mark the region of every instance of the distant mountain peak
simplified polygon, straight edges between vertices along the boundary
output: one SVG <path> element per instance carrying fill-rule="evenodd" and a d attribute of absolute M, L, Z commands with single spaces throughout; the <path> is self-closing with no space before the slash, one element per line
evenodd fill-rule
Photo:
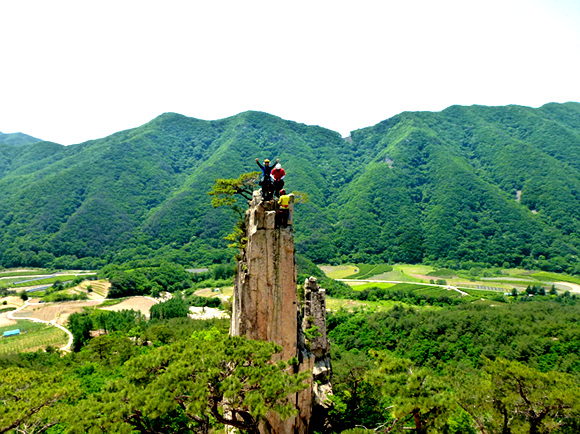
<path fill-rule="evenodd" d="M 0 143 L 18 146 L 25 145 L 42 141 L 43 140 L 24 134 L 19 132 L 17 133 L 12 133 L 6 134 L 0 132 Z"/>

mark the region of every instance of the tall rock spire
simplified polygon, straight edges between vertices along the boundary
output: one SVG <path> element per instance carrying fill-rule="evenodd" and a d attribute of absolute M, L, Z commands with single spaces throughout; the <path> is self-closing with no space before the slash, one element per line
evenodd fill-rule
<path fill-rule="evenodd" d="M 297 313 L 298 303 L 296 289 L 296 275 L 293 228 L 275 229 L 276 212 L 272 201 L 261 203 L 259 193 L 255 192 L 249 208 L 246 213 L 246 226 L 247 242 L 241 253 L 242 257 L 238 262 L 234 291 L 232 318 L 230 328 L 230 335 L 242 335 L 251 339 L 270 341 L 281 345 L 283 349 L 280 357 L 284 360 L 297 356 Z"/>
<path fill-rule="evenodd" d="M 246 242 L 237 265 L 237 272 L 234 286 L 233 307 L 229 334 L 245 336 L 251 339 L 270 341 L 282 346 L 282 351 L 276 356 L 282 360 L 297 359 L 299 363 L 294 369 L 298 372 L 312 372 L 316 374 L 320 369 L 318 358 L 328 357 L 328 347 L 325 333 L 323 340 L 318 339 L 315 344 L 317 356 L 307 348 L 310 344 L 303 330 L 303 324 L 314 325 L 319 328 L 326 328 L 324 304 L 320 307 L 320 296 L 314 296 L 314 304 L 308 303 L 308 312 L 316 312 L 316 321 L 310 313 L 305 324 L 297 296 L 296 268 L 292 219 L 294 198 L 291 194 L 289 227 L 285 228 L 276 228 L 276 205 L 273 201 L 261 202 L 260 193 L 255 191 L 253 197 L 249 202 L 249 208 L 246 212 Z M 314 386 L 311 376 L 308 388 L 294 395 L 288 397 L 297 410 L 297 415 L 281 421 L 277 414 L 270 413 L 264 422 L 259 425 L 261 434 L 288 433 L 306 433 L 311 431 L 311 422 L 313 405 L 320 406 L 321 399 L 317 397 L 318 387 Z M 325 373 L 329 373 L 330 365 L 328 360 Z M 312 285 L 318 290 L 315 279 Z M 319 322 L 322 314 L 324 323 Z"/>

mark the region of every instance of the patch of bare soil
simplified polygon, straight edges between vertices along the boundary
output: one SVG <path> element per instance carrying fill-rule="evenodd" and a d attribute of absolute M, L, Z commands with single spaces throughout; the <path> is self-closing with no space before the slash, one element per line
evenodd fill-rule
<path fill-rule="evenodd" d="M 436 277 L 432 276 L 417 274 L 408 274 L 411 276 L 415 278 L 421 279 L 427 281 L 425 282 L 430 282 L 430 280 L 434 280 L 434 281 L 438 279 L 448 280 L 449 278 Z"/>
<path fill-rule="evenodd" d="M 0 314 L 0 327 L 8 326 L 17 324 L 16 323 L 16 322 L 9 319 L 7 316 L 9 312 L 5 312 Z"/>
<path fill-rule="evenodd" d="M 229 318 L 229 315 L 225 312 L 221 310 L 213 308 L 207 307 L 189 307 L 190 312 L 189 317 L 195 319 L 201 319 L 222 318 Z"/>
<path fill-rule="evenodd" d="M 148 317 L 149 317 L 149 311 L 152 306 L 158 302 L 154 299 L 147 297 L 138 296 L 134 297 L 131 297 L 117 304 L 112 306 L 107 306 L 100 309 L 114 311 L 128 310 L 132 309 L 140 312 Z"/>
<path fill-rule="evenodd" d="M 580 285 L 578 284 L 567 282 L 554 282 L 555 285 L 560 288 L 563 287 L 565 287 L 569 288 L 570 292 L 576 293 L 580 293 Z"/>
<path fill-rule="evenodd" d="M 64 325 L 72 313 L 81 312 L 84 307 L 92 307 L 96 306 L 102 302 L 101 300 L 74 301 L 55 303 L 30 303 L 25 309 L 13 314 L 13 318 L 36 318 L 45 321 L 49 321 L 56 320 L 56 324 Z"/>
<path fill-rule="evenodd" d="M 0 298 L 0 302 L 2 303 L 6 300 L 6 305 L 1 305 L 0 303 L 0 308 L 12 307 L 16 307 L 17 308 L 23 305 L 24 301 L 18 296 L 5 296 L 7 297 Z"/>
<path fill-rule="evenodd" d="M 213 288 L 205 288 L 199 289 L 194 292 L 194 295 L 205 297 L 212 297 L 219 298 L 225 301 L 231 299 L 233 295 L 233 287 L 225 287 L 221 288 L 217 291 Z"/>

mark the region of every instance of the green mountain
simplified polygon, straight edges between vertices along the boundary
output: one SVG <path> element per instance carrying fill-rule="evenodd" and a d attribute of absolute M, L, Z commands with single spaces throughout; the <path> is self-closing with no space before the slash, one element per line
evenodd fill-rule
<path fill-rule="evenodd" d="M 205 121 L 167 113 L 136 129 L 120 132 L 106 138 L 66 147 L 43 141 L 12 146 L 0 143 L 0 264 L 5 265 L 49 265 L 63 267 L 95 267 L 105 263 L 154 258 L 187 263 L 225 262 L 231 255 L 223 238 L 230 230 L 234 219 L 226 209 L 213 209 L 207 194 L 216 178 L 231 178 L 257 169 L 253 158 L 280 158 L 287 172 L 287 188 L 307 192 L 311 201 L 297 206 L 295 232 L 298 251 L 316 262 L 369 261 L 437 262 L 447 266 L 475 263 L 520 265 L 579 272 L 580 228 L 580 103 L 550 104 L 537 109 L 516 106 L 498 107 L 451 107 L 441 112 L 406 112 L 343 139 L 338 133 L 314 126 L 303 125 L 260 112 L 247 112 L 219 121 Z"/>
<path fill-rule="evenodd" d="M 4 144 L 17 146 L 29 144 L 41 141 L 41 140 L 25 134 L 19 133 L 14 133 L 6 134 L 0 132 L 0 144 Z"/>

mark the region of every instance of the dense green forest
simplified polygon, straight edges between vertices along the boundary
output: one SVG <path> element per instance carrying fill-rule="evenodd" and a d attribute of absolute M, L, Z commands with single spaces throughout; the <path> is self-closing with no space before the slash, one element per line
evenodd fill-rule
<path fill-rule="evenodd" d="M 566 296 L 498 304 L 473 302 L 443 308 L 402 305 L 380 312 L 338 310 L 328 317 L 328 334 L 331 341 L 334 392 L 325 432 L 400 432 L 465 434 L 470 433 L 576 433 L 580 427 L 580 303 L 576 297 Z M 137 312 L 125 310 L 118 312 L 95 309 L 70 315 L 68 326 L 75 338 L 73 353 L 61 356 L 51 348 L 33 353 L 0 355 L 0 431 L 62 433 L 107 432 L 219 432 L 227 422 L 226 406 L 242 415 L 245 425 L 238 428 L 249 433 L 269 409 L 289 416 L 284 398 L 290 391 L 303 389 L 304 374 L 294 374 L 286 363 L 271 363 L 271 357 L 281 348 L 269 343 L 227 336 L 228 320 L 199 321 L 188 319 L 181 298 L 156 305 L 150 321 Z"/>
<path fill-rule="evenodd" d="M 16 133 L 6 134 L 0 132 L 0 144 L 16 145 L 15 146 L 21 145 L 32 144 L 30 143 L 40 142 L 41 140 L 25 134 L 20 133 Z"/>
<path fill-rule="evenodd" d="M 121 132 L 105 138 L 67 147 L 19 137 L 0 137 L 0 266 L 45 266 L 57 268 L 99 268 L 107 264 L 136 260 L 190 264 L 226 263 L 232 256 L 223 237 L 230 232 L 234 217 L 224 209 L 212 209 L 207 193 L 217 178 L 232 178 L 257 169 L 253 158 L 280 158 L 287 172 L 287 189 L 307 192 L 310 200 L 296 208 L 295 230 L 297 251 L 317 263 L 426 262 L 455 269 L 476 266 L 518 266 L 580 274 L 580 103 L 549 104 L 537 109 L 522 107 L 453 106 L 441 112 L 405 112 L 369 128 L 354 131 L 348 139 L 321 127 L 303 125 L 260 112 L 247 112 L 219 121 L 202 121 L 169 112 L 138 128 Z"/>

